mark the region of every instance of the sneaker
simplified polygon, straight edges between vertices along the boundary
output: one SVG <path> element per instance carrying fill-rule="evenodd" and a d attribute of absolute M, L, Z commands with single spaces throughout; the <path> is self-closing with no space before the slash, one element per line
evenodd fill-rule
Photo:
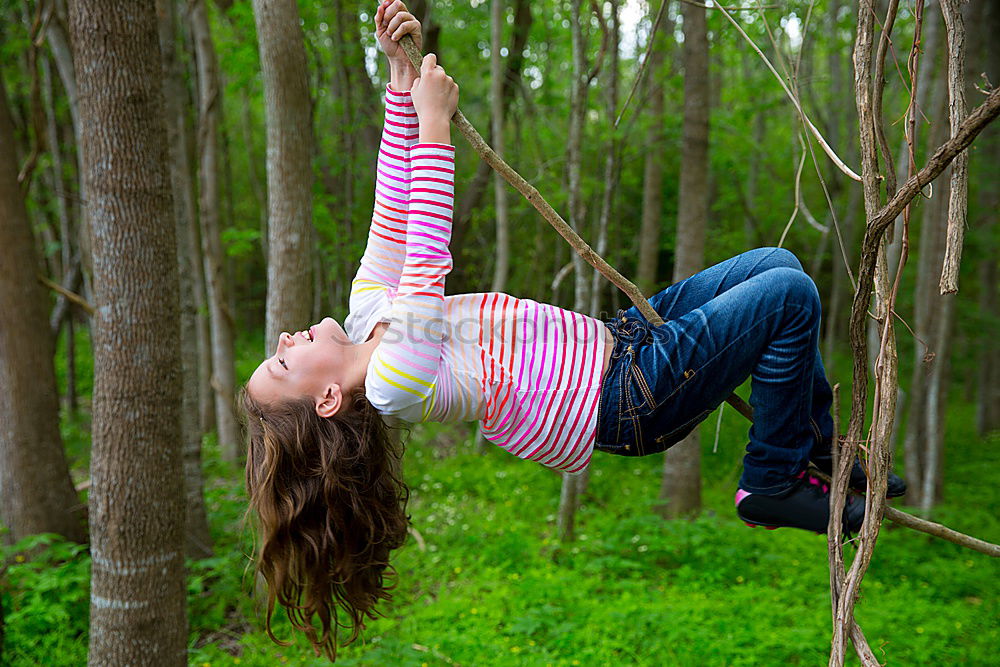
<path fill-rule="evenodd" d="M 775 497 L 737 490 L 735 500 L 738 516 L 748 525 L 752 527 L 760 525 L 770 529 L 780 527 L 794 527 L 823 534 L 827 532 L 829 517 L 829 488 L 816 477 L 806 475 L 804 470 L 792 488 Z M 864 502 L 856 497 L 848 496 L 843 513 L 843 529 L 845 533 L 855 533 L 860 529 L 864 516 Z"/>
<path fill-rule="evenodd" d="M 849 487 L 857 492 L 864 493 L 867 489 L 867 477 L 859 461 L 856 456 L 851 472 Z M 891 471 L 889 471 L 886 498 L 893 498 L 902 496 L 906 493 L 907 487 L 906 481 Z M 810 461 L 815 467 L 825 474 L 832 475 L 833 463 L 831 454 L 816 456 L 811 456 Z"/>

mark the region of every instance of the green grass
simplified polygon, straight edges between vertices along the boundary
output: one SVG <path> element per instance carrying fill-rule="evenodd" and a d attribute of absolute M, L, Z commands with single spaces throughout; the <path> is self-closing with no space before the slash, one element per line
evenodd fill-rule
<path fill-rule="evenodd" d="M 338 663 L 352 666 L 732 665 L 823 664 L 829 651 L 830 620 L 825 538 L 800 531 L 749 529 L 737 520 L 731 503 L 745 443 L 746 421 L 726 408 L 715 453 L 715 414 L 702 425 L 704 510 L 695 520 L 664 522 L 652 511 L 663 458 L 631 459 L 595 454 L 590 487 L 577 518 L 577 542 L 563 547 L 555 538 L 560 478 L 536 464 L 523 462 L 493 447 L 483 454 L 474 451 L 471 425 L 422 425 L 413 429 L 404 469 L 412 489 L 411 515 L 425 548 L 410 539 L 394 558 L 400 581 L 393 604 L 382 607 L 386 616 L 371 623 L 362 641 L 342 650 Z M 886 523 L 856 613 L 877 655 L 897 665 L 993 665 L 1000 640 L 1000 561 Z M 215 539 L 216 557 L 189 564 L 190 664 L 195 665 L 326 665 L 279 619 L 276 633 L 296 640 L 294 647 L 277 647 L 264 636 L 246 570 L 250 545 L 241 521 L 246 502 L 237 471 L 226 470 L 211 439 L 206 444 L 206 500 Z M 86 658 L 88 552 L 44 538 L 38 558 L 19 563 L 8 548 L 1 592 L 6 616 L 4 659 L 10 665 L 80 665 Z M 972 406 L 953 402 L 948 411 L 945 498 L 933 517 L 955 528 L 994 542 L 1000 541 L 1000 433 L 985 441 L 975 436 Z M 73 462 L 86 462 L 86 420 L 73 418 L 63 424 Z"/>
<path fill-rule="evenodd" d="M 407 475 L 413 485 L 412 520 L 427 544 L 423 552 L 411 541 L 395 558 L 401 584 L 387 617 L 371 624 L 363 643 L 344 649 L 340 662 L 347 665 L 596 665 L 603 664 L 680 665 L 820 664 L 828 654 L 830 629 L 825 538 L 795 530 L 750 530 L 735 518 L 730 499 L 739 467 L 740 431 L 745 427 L 729 412 L 716 455 L 705 446 L 705 512 L 693 521 L 662 522 L 651 510 L 659 478 L 660 457 L 635 460 L 598 455 L 589 492 L 578 518 L 578 542 L 563 549 L 554 538 L 559 478 L 545 470 L 495 450 L 480 456 L 467 442 L 460 453 L 442 459 L 430 443 L 443 428 L 435 425 L 417 430 L 407 455 Z M 856 613 L 875 650 L 898 665 L 995 664 L 995 647 L 1000 643 L 998 587 L 999 564 L 995 560 L 913 532 L 886 525 Z M 950 414 L 947 500 L 935 517 L 987 539 L 1000 540 L 1000 524 L 994 514 L 1000 438 L 985 442 L 970 438 L 968 409 L 957 405 Z M 240 665 L 323 665 L 301 644 L 289 649 L 275 647 L 257 631 L 239 639 Z M 236 658 L 211 644 L 194 651 L 195 664 L 234 665 Z M 703 440 L 713 442 L 715 421 L 707 421 Z"/>

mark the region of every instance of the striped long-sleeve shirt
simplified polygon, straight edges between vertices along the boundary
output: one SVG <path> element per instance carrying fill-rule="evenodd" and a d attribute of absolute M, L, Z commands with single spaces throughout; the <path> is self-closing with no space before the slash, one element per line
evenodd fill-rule
<path fill-rule="evenodd" d="M 352 287 L 346 330 L 355 344 L 367 340 L 377 322 L 391 323 L 372 355 L 365 380 L 366 396 L 380 412 L 409 421 L 479 421 L 483 436 L 516 456 L 571 473 L 582 471 L 589 463 L 594 443 L 604 350 L 611 333 L 599 320 L 554 306 L 501 293 L 444 295 L 445 277 L 453 266 L 448 245 L 451 237 L 454 182 L 454 148 L 446 145 L 417 143 L 417 118 L 407 94 L 387 90 L 384 128 L 378 159 L 374 213 L 366 249 Z"/>

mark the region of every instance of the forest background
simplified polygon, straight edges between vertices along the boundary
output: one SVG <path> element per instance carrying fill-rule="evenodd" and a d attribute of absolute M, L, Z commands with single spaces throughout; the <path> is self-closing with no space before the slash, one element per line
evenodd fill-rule
<path fill-rule="evenodd" d="M 159 1 L 157 41 L 147 43 L 163 67 L 145 83 L 163 90 L 179 256 L 184 372 L 183 499 L 160 512 L 187 515 L 184 533 L 164 531 L 160 542 L 187 551 L 186 569 L 177 568 L 186 613 L 151 631 L 182 636 L 190 664 L 324 664 L 302 643 L 276 647 L 263 634 L 247 568 L 251 549 L 232 396 L 262 357 L 274 330 L 298 329 L 329 314 L 341 322 L 370 221 L 385 65 L 372 34 L 373 2 Z M 406 437 L 414 537 L 395 557 L 400 583 L 394 603 L 339 660 L 350 665 L 814 664 L 829 652 L 829 592 L 825 538 L 791 531 L 750 531 L 731 508 L 748 422 L 725 407 L 703 423 L 682 477 L 699 483 L 678 487 L 669 456 L 630 460 L 597 456 L 574 513 L 560 513 L 561 478 L 477 442 L 473 425 L 416 425 Z M 468 118 L 610 263 L 649 295 L 690 272 L 756 246 L 781 244 L 795 252 L 819 286 L 826 312 L 821 346 L 831 381 L 849 385 L 847 319 L 864 218 L 861 189 L 822 155 L 775 77 L 722 13 L 685 2 L 667 2 L 651 48 L 648 40 L 660 2 L 427 1 L 410 4 L 424 24 L 424 42 L 461 86 L 461 107 Z M 64 0 L 0 0 L 0 119 L 10 118 L 0 160 L 14 166 L 18 187 L 0 190 L 0 205 L 22 199 L 31 240 L 19 246 L 14 214 L 0 220 L 0 243 L 32 262 L 25 272 L 5 253 L 0 275 L 37 286 L 46 321 L 30 342 L 0 345 L 6 393 L 27 398 L 4 402 L 0 476 L 5 541 L 2 554 L 3 665 L 78 665 L 105 651 L 87 620 L 99 624 L 90 587 L 93 556 L 82 521 L 93 478 L 122 461 L 92 448 L 95 286 L 81 140 L 87 118 L 76 89 L 83 49 Z M 911 482 L 902 506 L 989 541 L 999 540 L 1000 323 L 996 248 L 1000 247 L 1000 131 L 991 125 L 971 148 L 967 224 L 958 295 L 939 295 L 948 201 L 948 172 L 911 207 L 908 262 L 897 300 L 900 381 L 896 468 Z M 856 613 L 878 656 L 899 664 L 993 664 L 1000 639 L 998 561 L 903 529 L 885 528 Z M 604 317 L 630 303 L 589 269 L 519 195 L 501 186 L 454 131 L 458 151 L 456 223 L 448 293 L 499 290 Z M 857 16 L 852 2 L 745 3 L 731 15 L 773 62 L 831 147 L 856 171 L 860 160 L 851 57 Z M 924 2 L 920 58 L 912 77 L 907 71 L 917 3 L 900 3 L 885 69 L 885 126 L 900 181 L 908 173 L 904 135 L 911 83 L 918 81 L 913 157 L 917 167 L 949 136 L 945 30 L 938 2 Z M 1000 7 L 987 0 L 965 2 L 967 95 L 972 109 L 1000 79 Z M 100 514 L 101 501 L 127 508 L 138 501 L 122 487 L 91 501 L 90 526 L 128 536 L 130 528 Z M 28 448 L 4 429 L 24 413 L 59 429 Z M 301 289 L 294 304 L 268 303 L 268 275 L 293 276 Z M 37 403 L 10 378 L 36 377 L 43 391 L 50 358 L 58 385 Z M 269 150 L 267 120 L 281 111 L 289 149 Z M 1 300 L 0 325 L 9 331 L 24 312 Z M 904 225 L 895 224 L 889 266 L 899 263 Z M 272 246 L 298 234 L 302 245 L 284 256 Z M 151 593 L 125 585 L 123 599 L 147 601 Z M 170 295 L 175 288 L 153 275 L 153 292 Z M 290 153 L 306 172 L 277 169 Z M 549 506 L 548 515 L 525 514 L 524 508 Z M 48 496 L 63 488 L 63 506 Z"/>

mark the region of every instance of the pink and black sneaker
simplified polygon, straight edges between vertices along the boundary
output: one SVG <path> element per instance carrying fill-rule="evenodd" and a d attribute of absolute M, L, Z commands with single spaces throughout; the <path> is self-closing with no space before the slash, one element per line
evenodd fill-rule
<path fill-rule="evenodd" d="M 849 485 L 852 490 L 861 493 L 865 493 L 867 489 L 867 476 L 857 457 L 851 470 Z M 901 477 L 890 471 L 888 477 L 886 497 L 891 498 L 903 496 L 907 489 L 907 484 Z M 810 462 L 827 475 L 832 475 L 833 462 L 831 454 L 810 456 Z"/>
<path fill-rule="evenodd" d="M 819 479 L 802 472 L 797 478 L 794 487 L 776 496 L 768 496 L 737 489 L 735 500 L 738 516 L 749 526 L 763 526 L 767 528 L 788 527 L 798 528 L 823 534 L 827 532 L 829 517 L 829 487 Z M 864 501 L 854 496 L 848 496 L 843 513 L 843 529 L 845 533 L 855 533 L 860 529 L 864 516 Z"/>

